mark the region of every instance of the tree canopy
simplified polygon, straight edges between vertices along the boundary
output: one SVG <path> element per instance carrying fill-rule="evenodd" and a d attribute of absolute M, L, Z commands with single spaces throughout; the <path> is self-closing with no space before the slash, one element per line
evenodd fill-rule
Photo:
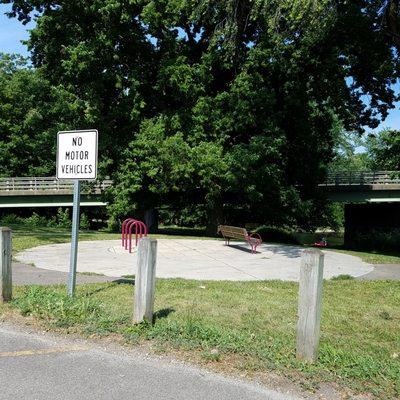
<path fill-rule="evenodd" d="M 381 170 L 400 171 L 400 131 L 398 130 L 386 129 L 377 134 L 369 136 L 366 142 L 367 150 L 368 148 L 369 161 L 371 168 L 377 170 Z"/>
<path fill-rule="evenodd" d="M 75 95 L 70 93 L 62 85 L 52 85 L 42 75 L 39 71 L 27 66 L 27 61 L 19 56 L 0 54 L 0 175 L 5 176 L 39 176 L 54 175 L 55 169 L 55 162 L 56 132 L 78 124 L 79 116 L 83 108 L 83 104 Z"/>
<path fill-rule="evenodd" d="M 316 184 L 322 179 L 333 156 L 338 137 L 343 130 L 362 132 L 365 126 L 375 128 L 397 101 L 392 85 L 399 77 L 398 38 L 396 31 L 399 21 L 398 1 L 356 0 L 228 0 L 1 0 L 12 5 L 11 17 L 17 17 L 23 24 L 35 17 L 37 24 L 28 42 L 35 71 L 53 88 L 60 88 L 77 103 L 79 128 L 97 127 L 100 133 L 101 170 L 103 175 L 111 175 L 116 183 L 111 199 L 111 211 L 118 217 L 139 209 L 146 209 L 164 204 L 182 207 L 196 203 L 204 205 L 210 222 L 219 223 L 223 217 L 222 210 L 239 209 L 245 218 L 277 224 L 289 223 L 316 224 L 323 200 L 316 191 Z"/>

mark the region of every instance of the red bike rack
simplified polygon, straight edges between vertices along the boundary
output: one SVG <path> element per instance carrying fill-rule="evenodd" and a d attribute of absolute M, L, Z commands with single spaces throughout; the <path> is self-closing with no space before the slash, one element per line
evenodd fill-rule
<path fill-rule="evenodd" d="M 129 219 L 124 220 L 122 224 L 122 245 L 125 249 L 129 249 L 129 253 L 131 253 L 132 245 L 132 231 L 135 227 L 135 246 L 137 246 L 139 239 L 148 234 L 148 229 L 146 225 L 142 221 L 136 220 L 132 218 L 127 218 Z"/>

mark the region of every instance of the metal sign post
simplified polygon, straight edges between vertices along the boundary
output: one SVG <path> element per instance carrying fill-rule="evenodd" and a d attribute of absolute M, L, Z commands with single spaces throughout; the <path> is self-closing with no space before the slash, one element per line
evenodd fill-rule
<path fill-rule="evenodd" d="M 78 242 L 79 232 L 80 210 L 80 200 L 81 180 L 75 180 L 74 183 L 73 206 L 72 225 L 71 245 L 70 258 L 70 266 L 68 278 L 68 294 L 71 298 L 74 294 L 76 282 L 76 268 L 77 264 Z"/>
<path fill-rule="evenodd" d="M 68 279 L 68 294 L 71 298 L 74 295 L 76 280 L 78 245 L 80 210 L 80 203 L 81 181 L 95 180 L 97 177 L 97 160 L 98 134 L 97 130 L 84 130 L 82 131 L 72 131 L 58 132 L 57 139 L 57 179 L 65 179 L 74 181 L 73 207 L 70 264 Z"/>

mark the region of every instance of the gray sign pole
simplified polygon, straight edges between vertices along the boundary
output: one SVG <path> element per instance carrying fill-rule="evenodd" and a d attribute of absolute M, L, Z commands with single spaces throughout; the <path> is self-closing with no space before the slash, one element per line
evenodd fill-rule
<path fill-rule="evenodd" d="M 70 254 L 70 267 L 68 279 L 68 296 L 73 297 L 75 289 L 76 281 L 76 268 L 77 264 L 78 242 L 79 230 L 80 208 L 80 200 L 81 180 L 75 180 L 74 183 L 73 206 L 72 225 L 71 251 Z"/>

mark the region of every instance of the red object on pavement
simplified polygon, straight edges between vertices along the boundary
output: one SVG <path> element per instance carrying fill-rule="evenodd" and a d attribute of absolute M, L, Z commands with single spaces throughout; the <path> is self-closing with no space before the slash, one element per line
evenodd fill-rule
<path fill-rule="evenodd" d="M 315 247 L 327 247 L 328 244 L 326 240 L 324 239 L 318 242 L 316 242 L 312 245 Z"/>
<path fill-rule="evenodd" d="M 143 236 L 147 236 L 148 232 L 148 228 L 142 221 L 136 220 L 132 218 L 127 218 L 129 219 L 124 220 L 122 224 L 122 246 L 127 250 L 129 246 L 129 251 L 131 254 L 132 242 L 132 231 L 135 227 L 135 244 L 137 247 L 138 239 L 142 238 Z"/>

